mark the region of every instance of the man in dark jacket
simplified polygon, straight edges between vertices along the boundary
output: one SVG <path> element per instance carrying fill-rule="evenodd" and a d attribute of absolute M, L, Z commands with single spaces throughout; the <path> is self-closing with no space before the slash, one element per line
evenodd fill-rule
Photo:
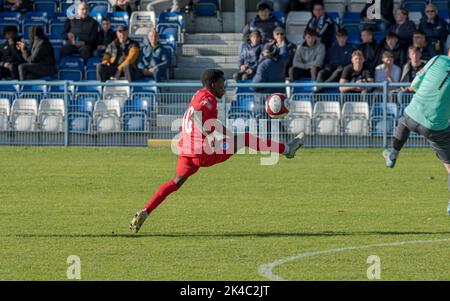
<path fill-rule="evenodd" d="M 130 64 L 126 65 L 124 70 L 125 76 L 129 82 L 140 80 L 146 78 L 156 80 L 158 82 L 167 78 L 166 74 L 170 64 L 170 52 L 159 43 L 159 33 L 155 30 L 153 30 L 148 33 L 148 39 L 144 41 L 144 47 L 141 49 L 137 64 Z"/>
<path fill-rule="evenodd" d="M 271 3 L 266 1 L 262 1 L 257 5 L 257 9 L 258 13 L 244 28 L 243 35 L 243 41 L 247 41 L 251 32 L 257 29 L 262 33 L 262 39 L 263 43 L 265 43 L 272 39 L 272 34 L 275 28 L 283 25 L 277 19 L 272 13 L 273 11 Z"/>
<path fill-rule="evenodd" d="M 105 51 L 107 46 L 112 42 L 113 42 L 116 37 L 116 33 L 114 31 L 111 27 L 110 21 L 108 18 L 104 17 L 101 22 L 101 27 L 98 33 L 98 43 L 97 48 L 95 52 L 95 56 L 97 57 L 103 55 Z"/>
<path fill-rule="evenodd" d="M 411 83 L 414 79 L 419 71 L 426 65 L 426 61 L 422 60 L 421 58 L 421 54 L 420 49 L 417 48 L 413 46 L 411 46 L 408 50 L 408 56 L 409 60 L 405 66 L 404 66 L 400 81 L 401 82 Z M 409 90 L 410 87 L 404 89 Z"/>
<path fill-rule="evenodd" d="M 345 66 L 349 65 L 351 62 L 351 57 L 354 50 L 353 46 L 347 42 L 348 35 L 346 29 L 339 29 L 336 34 L 337 39 L 337 43 L 330 48 L 327 52 L 325 60 L 325 65 L 323 69 L 318 73 L 317 80 L 319 82 L 338 82 L 341 77 L 342 72 Z M 319 92 L 324 89 L 316 89 L 316 92 Z"/>
<path fill-rule="evenodd" d="M 414 32 L 413 37 L 413 46 L 419 49 L 421 53 L 421 56 L 422 60 L 428 61 L 437 54 L 435 50 L 428 41 L 426 35 L 422 30 L 419 29 Z"/>
<path fill-rule="evenodd" d="M 357 50 L 360 50 L 363 54 L 366 67 L 370 69 L 373 72 L 376 66 L 376 58 L 377 44 L 373 36 L 373 31 L 369 28 L 365 28 L 361 33 L 361 42 L 362 42 L 357 48 Z"/>
<path fill-rule="evenodd" d="M 56 72 L 55 60 L 53 47 L 52 45 L 45 35 L 44 30 L 39 26 L 31 26 L 29 30 L 30 44 L 30 50 L 25 46 L 25 42 L 21 41 L 17 42 L 17 49 L 20 50 L 23 58 L 26 62 L 19 65 L 18 69 L 19 73 L 19 80 L 26 80 L 35 79 L 42 77 L 53 76 Z"/>
<path fill-rule="evenodd" d="M 320 38 L 320 42 L 325 45 L 327 49 L 332 46 L 335 33 L 335 26 L 333 20 L 326 14 L 323 2 L 322 4 L 319 2 L 314 4 L 312 12 L 312 17 L 307 24 L 307 28 L 314 30 L 316 30 Z"/>
<path fill-rule="evenodd" d="M 86 2 L 80 2 L 78 6 L 78 18 L 71 19 L 67 19 L 64 25 L 63 37 L 67 42 L 60 50 L 60 58 L 76 54 L 80 54 L 85 61 L 91 56 L 97 45 L 98 24 L 97 21 L 88 15 L 88 6 Z"/>
<path fill-rule="evenodd" d="M 403 67 L 407 60 L 407 52 L 405 47 L 400 42 L 398 37 L 395 33 L 391 32 L 386 36 L 386 38 L 382 40 L 378 46 L 375 62 L 376 67 L 382 63 L 382 54 L 386 51 L 391 52 L 394 56 L 394 64 L 398 66 Z"/>
<path fill-rule="evenodd" d="M 443 53 L 444 47 L 446 43 L 447 37 L 449 33 L 448 30 L 448 26 L 447 22 L 438 15 L 438 11 L 436 6 L 432 4 L 428 4 L 425 10 L 425 14 L 422 18 L 419 25 L 419 29 L 425 32 L 427 38 L 432 47 L 434 47 L 437 53 L 439 54 Z"/>
<path fill-rule="evenodd" d="M 0 79 L 9 78 L 15 79 L 19 79 L 18 66 L 20 63 L 24 62 L 20 51 L 16 47 L 16 43 L 20 40 L 17 36 L 18 31 L 16 26 L 6 26 L 4 29 L 4 35 L 7 41 L 2 45 L 0 47 Z"/>
<path fill-rule="evenodd" d="M 401 7 L 396 10 L 395 15 L 396 24 L 391 25 L 387 32 L 392 32 L 396 33 L 401 43 L 406 47 L 412 43 L 412 38 L 413 34 L 416 29 L 416 25 L 413 21 L 409 20 L 409 13 L 407 9 L 403 7 Z"/>
<path fill-rule="evenodd" d="M 279 52 L 279 48 L 273 46 L 267 48 L 263 50 L 264 59 L 258 66 L 255 77 L 253 79 L 253 83 L 285 83 L 285 68 L 286 64 L 282 57 L 280 56 Z M 285 88 L 261 88 L 253 88 L 254 91 L 260 93 L 285 93 Z"/>
<path fill-rule="evenodd" d="M 262 52 L 261 33 L 256 29 L 250 34 L 249 41 L 243 45 L 239 54 L 239 71 L 233 75 L 235 80 L 248 80 L 253 78 L 255 74 L 258 64 L 260 56 Z"/>

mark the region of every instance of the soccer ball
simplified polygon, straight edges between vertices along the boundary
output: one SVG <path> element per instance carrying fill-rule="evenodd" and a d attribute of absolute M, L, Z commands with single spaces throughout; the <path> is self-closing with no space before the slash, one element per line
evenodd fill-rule
<path fill-rule="evenodd" d="M 266 101 L 265 108 L 268 115 L 272 118 L 276 119 L 283 118 L 288 115 L 289 111 L 286 106 L 285 102 L 286 100 L 286 96 L 282 94 L 273 94 L 268 97 Z"/>

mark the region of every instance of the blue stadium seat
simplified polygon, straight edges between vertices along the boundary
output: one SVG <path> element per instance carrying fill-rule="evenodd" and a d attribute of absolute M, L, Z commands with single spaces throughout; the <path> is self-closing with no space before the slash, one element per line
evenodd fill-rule
<path fill-rule="evenodd" d="M 341 20 L 340 16 L 338 12 L 327 12 L 328 16 L 334 21 L 335 25 L 340 26 L 341 24 Z"/>
<path fill-rule="evenodd" d="M 122 117 L 123 119 L 124 131 L 130 132 L 142 131 L 146 131 L 146 126 L 147 118 L 149 111 L 149 105 L 147 100 L 143 99 L 131 99 L 126 101 L 124 105 Z"/>
<path fill-rule="evenodd" d="M 199 0 L 198 2 L 194 4 L 193 9 L 194 13 L 196 16 L 200 16 L 209 17 L 216 16 L 219 9 L 219 4 L 218 0 Z"/>
<path fill-rule="evenodd" d="M 107 16 L 107 13 L 93 12 L 89 12 L 89 16 L 90 16 L 96 20 L 100 25 L 102 20 L 102 19 Z"/>
<path fill-rule="evenodd" d="M 79 133 L 87 133 L 90 131 L 90 127 L 92 119 L 94 104 L 91 100 L 77 100 L 75 101 L 69 101 L 69 111 L 68 115 L 69 121 L 69 131 Z"/>
<path fill-rule="evenodd" d="M 164 12 L 162 13 L 161 13 L 158 19 L 157 26 L 157 31 L 161 34 L 171 34 L 175 36 L 176 41 L 181 42 L 181 33 L 184 27 L 184 23 L 182 15 L 175 13 Z"/>
<path fill-rule="evenodd" d="M 128 26 L 129 21 L 129 17 L 127 12 L 111 12 L 113 13 L 108 13 L 107 16 L 111 23 L 111 27 L 115 30 L 115 28 L 119 25 L 124 25 Z"/>
<path fill-rule="evenodd" d="M 274 16 L 280 23 L 285 24 L 286 24 L 286 17 L 284 13 L 280 11 L 274 11 L 273 14 Z"/>
<path fill-rule="evenodd" d="M 156 84 L 156 81 L 152 80 L 148 81 L 149 80 L 141 80 L 137 81 L 134 82 L 138 83 L 147 83 L 147 85 L 145 86 L 132 87 L 132 93 L 152 93 L 157 94 L 158 92 L 158 88 L 153 84 Z"/>
<path fill-rule="evenodd" d="M 21 98 L 33 98 L 40 102 L 40 100 L 44 98 L 44 97 L 47 93 L 47 86 L 45 85 L 36 85 L 32 84 L 34 85 L 23 85 L 19 86 L 19 92 L 18 96 Z"/>
<path fill-rule="evenodd" d="M 360 38 L 360 34 L 358 33 L 350 33 L 348 36 L 348 40 L 347 38 L 348 43 L 356 47 L 357 46 L 359 45 L 361 41 Z"/>
<path fill-rule="evenodd" d="M 351 24 L 360 24 L 361 20 L 360 13 L 354 12 L 347 12 L 343 14 L 342 24 L 345 26 Z"/>
<path fill-rule="evenodd" d="M 22 33 L 22 17 L 20 13 L 10 12 L 0 12 L 0 33 L 3 34 L 3 31 L 6 26 L 11 26 L 9 25 L 17 26 L 19 34 L 20 33 Z"/>
<path fill-rule="evenodd" d="M 384 129 L 385 125 L 383 121 L 383 117 L 384 109 L 383 103 L 376 103 L 371 107 L 370 117 L 371 131 L 372 135 L 376 136 L 380 136 L 384 134 Z M 397 118 L 398 118 L 398 108 L 396 103 L 387 103 L 386 112 L 386 132 L 388 135 L 392 135 L 394 131 Z"/>
<path fill-rule="evenodd" d="M 82 58 L 78 57 L 65 57 L 63 58 L 62 58 L 59 65 L 59 69 L 58 76 L 60 80 L 65 80 L 78 81 L 82 80 L 84 71 L 84 62 Z"/>
<path fill-rule="evenodd" d="M 17 85 L 0 85 L 0 98 L 6 98 L 10 100 L 12 102 L 17 96 L 17 95 L 19 88 Z"/>
<path fill-rule="evenodd" d="M 313 89 L 312 85 L 311 87 L 293 87 L 292 90 L 292 100 L 297 101 L 313 101 L 314 99 L 312 94 L 313 90 Z M 304 79 L 300 79 L 293 82 L 294 83 L 298 83 L 311 84 L 315 82 L 310 79 L 306 78 L 305 78 Z"/>
<path fill-rule="evenodd" d="M 449 23 L 450 21 L 450 17 L 449 10 L 447 9 L 439 10 L 438 12 L 439 16 L 445 20 Z"/>
<path fill-rule="evenodd" d="M 423 0 L 421 1 L 418 0 L 412 1 L 405 0 L 404 5 L 410 12 L 416 11 L 420 12 L 424 12 L 425 11 L 426 1 Z"/>
<path fill-rule="evenodd" d="M 110 3 L 107 1 L 88 1 L 89 11 L 90 13 L 94 13 L 107 14 L 107 13 L 112 11 L 112 7 Z"/>
<path fill-rule="evenodd" d="M 53 13 L 57 12 L 58 4 L 59 1 L 57 0 L 35 0 L 33 5 L 35 13 L 36 12 L 45 12 L 49 14 L 53 14 Z"/>
<path fill-rule="evenodd" d="M 103 58 L 97 57 L 92 57 L 94 58 L 89 58 L 86 65 L 85 74 L 85 79 L 90 81 L 95 80 L 96 80 L 96 66 L 101 63 L 102 59 Z"/>
<path fill-rule="evenodd" d="M 25 39 L 29 39 L 29 28 L 32 26 L 39 26 L 43 27 L 44 31 L 48 34 L 48 31 L 50 16 L 48 13 L 44 12 L 29 12 L 25 14 L 25 17 L 23 25 L 23 32 Z"/>
<path fill-rule="evenodd" d="M 62 34 L 64 30 L 64 24 L 67 19 L 67 15 L 62 13 L 56 13 L 51 16 L 49 23 L 49 31 L 50 39 L 62 39 Z"/>

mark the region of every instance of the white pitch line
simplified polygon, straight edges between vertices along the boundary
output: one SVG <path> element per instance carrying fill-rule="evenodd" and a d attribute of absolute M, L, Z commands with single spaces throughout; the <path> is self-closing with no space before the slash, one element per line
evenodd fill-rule
<path fill-rule="evenodd" d="M 308 257 L 332 253 L 336 253 L 355 250 L 372 248 L 377 247 L 391 247 L 407 245 L 412 244 L 427 244 L 443 242 L 450 242 L 450 238 L 446 239 L 434 240 L 428 240 L 408 241 L 388 243 L 377 244 L 347 247 L 331 249 L 312 252 L 308 252 L 300 253 L 295 255 L 280 259 L 271 263 L 259 265 L 261 266 L 258 269 L 258 273 L 265 278 L 274 281 L 286 281 L 283 278 L 273 273 L 273 269 L 278 266 L 282 265 L 289 262 Z"/>

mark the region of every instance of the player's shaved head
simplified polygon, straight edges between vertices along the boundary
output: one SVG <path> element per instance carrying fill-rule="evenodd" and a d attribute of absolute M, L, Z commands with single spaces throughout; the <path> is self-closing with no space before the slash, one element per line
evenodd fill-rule
<path fill-rule="evenodd" d="M 218 69 L 208 69 L 204 71 L 204 72 L 201 79 L 202 81 L 203 87 L 211 91 L 216 97 L 221 98 L 222 98 L 225 93 L 224 83 L 225 81 L 225 76 L 223 71 Z"/>

